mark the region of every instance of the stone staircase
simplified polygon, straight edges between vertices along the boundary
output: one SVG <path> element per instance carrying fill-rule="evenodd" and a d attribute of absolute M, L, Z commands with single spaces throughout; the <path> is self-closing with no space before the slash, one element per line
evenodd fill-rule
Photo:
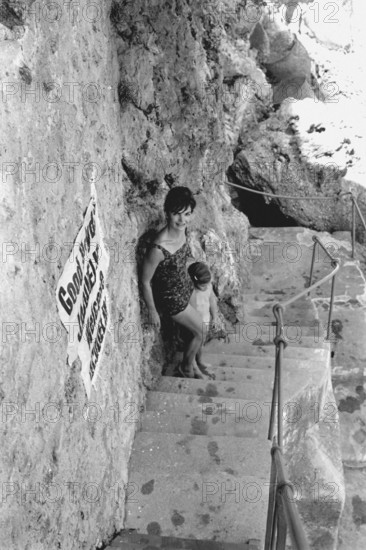
<path fill-rule="evenodd" d="M 145 549 L 256 550 L 263 548 L 266 520 L 271 459 L 270 454 L 271 444 L 267 438 L 274 373 L 274 327 L 272 309 L 273 302 L 286 298 L 303 288 L 310 262 L 306 245 L 302 255 L 306 265 L 277 261 L 270 262 L 262 256 L 252 264 L 253 283 L 245 298 L 245 320 L 234 329 L 227 342 L 214 340 L 205 346 L 205 360 L 212 364 L 215 380 L 198 380 L 164 376 L 154 390 L 147 393 L 146 405 L 134 443 L 129 466 L 129 486 L 131 490 L 126 501 L 125 529 L 107 546 L 109 550 Z M 316 311 L 310 299 L 305 296 L 286 311 L 285 321 L 288 346 L 285 350 L 283 377 L 285 403 L 297 403 L 304 413 L 295 425 L 287 416 L 283 432 L 291 453 L 304 435 L 307 429 L 314 429 L 313 411 L 303 408 L 310 398 L 329 400 L 330 372 L 330 349 L 319 326 Z M 299 508 L 304 514 L 307 531 L 314 542 L 313 548 L 331 549 L 322 531 L 320 546 L 316 541 L 317 532 L 307 512 L 315 509 L 309 493 L 305 487 L 298 499 Z M 306 479 L 306 466 L 302 463 L 302 484 Z M 252 230 L 253 238 L 258 239 L 261 229 Z M 288 472 L 296 475 L 296 460 Z M 329 529 L 334 529 L 331 519 Z"/>

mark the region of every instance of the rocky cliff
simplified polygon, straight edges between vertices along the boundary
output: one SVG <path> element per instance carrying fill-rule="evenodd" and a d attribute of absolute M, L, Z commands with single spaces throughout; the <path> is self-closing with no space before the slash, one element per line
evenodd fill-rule
<path fill-rule="evenodd" d="M 164 223 L 162 207 L 166 192 L 174 185 L 187 185 L 194 191 L 198 204 L 192 228 L 194 255 L 207 261 L 211 267 L 222 321 L 234 322 L 244 316 L 240 298 L 250 270 L 247 217 L 233 208 L 225 181 L 227 168 L 233 181 L 266 190 L 320 195 L 352 188 L 357 178 L 349 176 L 362 141 L 354 126 L 352 136 L 336 134 L 329 150 L 319 138 L 333 134 L 338 122 L 327 109 L 327 126 L 319 113 L 333 93 L 326 76 L 326 63 L 317 72 L 308 39 L 298 35 L 304 20 L 309 29 L 309 9 L 297 24 L 292 3 L 264 5 L 257 1 L 215 0 L 129 1 L 51 3 L 1 0 L 0 9 L 0 71 L 2 84 L 1 165 L 2 272 L 1 307 L 2 336 L 0 397 L 3 411 L 1 461 L 3 504 L 1 515 L 3 547 L 22 550 L 89 549 L 100 546 L 123 526 L 125 497 L 135 490 L 126 484 L 128 459 L 145 392 L 158 378 L 166 358 L 161 337 L 144 325 L 146 313 L 138 290 L 138 269 L 144 235 Z M 71 254 L 94 187 L 97 194 L 98 217 L 109 257 L 105 286 L 109 299 L 109 320 L 97 380 L 88 398 L 81 377 L 81 361 L 66 362 L 71 337 L 58 317 L 56 287 Z M 327 229 L 345 226 L 348 214 L 342 201 L 337 208 L 281 202 L 280 207 L 302 224 Z M 336 42 L 336 51 L 350 52 L 347 31 L 340 37 L 311 26 L 321 43 Z M 361 48 L 362 34 L 356 33 L 355 47 Z M 319 110 L 308 116 L 308 106 Z"/>
<path fill-rule="evenodd" d="M 239 292 L 247 277 L 246 257 L 240 251 L 247 239 L 247 219 L 233 208 L 223 181 L 243 119 L 252 116 L 252 86 L 248 86 L 248 101 L 239 101 L 238 81 L 265 85 L 265 78 L 250 55 L 247 37 L 251 25 L 237 25 L 236 3 L 205 2 L 198 5 L 179 0 L 172 2 L 115 2 L 91 3 L 1 2 L 0 10 L 2 113 L 0 150 L 2 171 L 1 202 L 3 249 L 1 302 L 2 342 L 2 381 L 1 468 L 4 505 L 1 512 L 2 545 L 10 549 L 88 549 L 99 546 L 123 526 L 125 496 L 132 490 L 126 485 L 128 458 L 146 388 L 159 376 L 164 358 L 160 338 L 152 330 L 143 328 L 144 312 L 138 290 L 137 265 L 139 237 L 162 223 L 162 203 L 169 187 L 180 184 L 191 186 L 197 197 L 198 206 L 192 234 L 195 252 L 213 267 L 215 288 L 223 317 L 233 320 L 242 315 Z M 93 186 L 96 190 L 99 221 L 110 260 L 105 285 L 109 298 L 109 323 L 98 377 L 88 400 L 80 374 L 80 359 L 67 363 L 67 349 L 71 339 L 57 313 L 56 288 L 82 224 Z"/>
<path fill-rule="evenodd" d="M 273 92 L 271 103 L 272 109 L 268 109 L 265 117 L 260 118 L 243 128 L 230 172 L 231 181 L 249 187 L 279 195 L 292 196 L 296 199 L 272 199 L 282 212 L 296 220 L 302 225 L 320 230 L 335 231 L 350 228 L 351 206 L 349 199 L 340 197 L 342 193 L 351 191 L 358 199 L 362 212 L 366 209 L 365 186 L 364 132 L 366 111 L 362 91 L 364 76 L 363 61 L 366 48 L 360 34 L 366 10 L 361 2 L 348 0 L 331 3 L 322 0 L 315 4 L 307 2 L 270 3 L 261 7 L 250 35 L 250 47 L 259 65 L 265 72 Z M 305 196 L 317 199 L 300 201 L 295 198 Z M 255 95 L 263 97 L 263 89 L 258 87 Z"/>

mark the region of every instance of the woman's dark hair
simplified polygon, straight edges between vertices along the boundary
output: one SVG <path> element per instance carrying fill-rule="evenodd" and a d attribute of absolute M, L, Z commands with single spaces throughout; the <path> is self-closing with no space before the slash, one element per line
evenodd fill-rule
<path fill-rule="evenodd" d="M 196 205 L 196 202 L 194 198 L 190 189 L 186 187 L 182 186 L 172 187 L 168 193 L 165 200 L 164 205 L 164 210 L 166 214 L 172 213 L 176 214 L 186 210 L 190 207 L 193 213 L 193 211 Z"/>
<path fill-rule="evenodd" d="M 188 272 L 194 284 L 205 284 L 211 281 L 211 275 L 210 271 L 208 267 L 205 263 L 201 262 L 196 262 L 191 264 L 188 268 Z"/>

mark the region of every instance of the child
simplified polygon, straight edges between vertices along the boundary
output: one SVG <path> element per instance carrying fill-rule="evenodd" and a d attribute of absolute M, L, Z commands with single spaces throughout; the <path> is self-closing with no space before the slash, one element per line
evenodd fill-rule
<path fill-rule="evenodd" d="M 191 278 L 195 288 L 190 299 L 190 304 L 201 314 L 203 325 L 202 344 L 196 355 L 196 362 L 201 371 L 206 372 L 204 371 L 212 365 L 202 362 L 202 347 L 205 342 L 210 322 L 210 317 L 212 317 L 212 324 L 213 328 L 216 328 L 218 324 L 218 317 L 216 299 L 212 287 L 210 270 L 206 264 L 202 262 L 194 262 L 188 268 L 188 272 Z"/>

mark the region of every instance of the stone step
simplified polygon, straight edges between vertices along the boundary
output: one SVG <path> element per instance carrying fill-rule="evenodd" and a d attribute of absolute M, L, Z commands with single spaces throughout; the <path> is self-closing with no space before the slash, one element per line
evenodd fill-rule
<path fill-rule="evenodd" d="M 289 346 L 285 349 L 289 349 L 291 347 L 319 348 L 329 349 L 329 342 L 324 338 L 326 337 L 316 335 L 308 336 L 301 335 L 300 332 L 290 334 L 290 331 L 284 334 L 285 340 Z M 273 339 L 265 338 L 260 338 L 252 342 L 251 341 L 252 345 L 274 345 Z"/>
<path fill-rule="evenodd" d="M 175 414 L 170 411 L 163 412 L 159 411 L 146 411 L 141 418 L 140 428 L 142 432 L 165 433 L 217 436 L 228 436 L 238 438 L 247 438 L 256 441 L 258 437 L 263 438 L 267 437 L 269 422 L 269 414 L 262 423 L 262 421 L 253 422 L 235 421 L 235 416 L 222 409 L 222 412 L 216 413 L 210 416 L 203 415 L 201 411 Z M 263 411 L 258 408 L 258 417 Z M 238 413 L 236 417 L 239 418 L 240 410 L 238 406 Z"/>
<path fill-rule="evenodd" d="M 353 243 L 352 242 L 352 235 L 350 231 L 336 231 L 332 233 L 332 238 L 333 238 L 340 241 L 344 241 L 349 244 Z"/>
<path fill-rule="evenodd" d="M 282 260 L 287 263 L 290 267 L 296 267 L 297 264 L 301 264 L 311 267 L 307 257 L 311 255 L 314 245 L 313 236 L 317 236 L 327 248 L 330 253 L 336 258 L 339 251 L 339 246 L 342 245 L 350 252 L 351 249 L 349 240 L 350 236 L 341 235 L 342 243 L 337 242 L 337 236 L 324 232 L 319 232 L 305 228 L 287 228 L 280 227 L 276 228 L 251 228 L 249 235 L 249 240 L 250 250 L 243 250 L 248 259 L 260 256 L 270 264 Z M 328 260 L 327 254 L 318 246 L 316 258 L 316 261 L 324 258 Z"/>
<path fill-rule="evenodd" d="M 261 317 L 257 317 L 248 315 L 246 322 L 236 324 L 233 329 L 227 330 L 228 338 L 232 341 L 240 338 L 251 343 L 258 339 L 266 341 L 272 342 L 276 334 L 276 323 L 270 319 Z M 306 326 L 294 322 L 292 323 L 288 322 L 284 323 L 284 332 L 285 338 L 292 342 L 300 339 L 304 336 L 311 336 L 316 338 L 316 341 L 324 341 L 326 338 L 326 327 L 318 321 L 314 321 Z"/>
<path fill-rule="evenodd" d="M 129 483 L 134 485 L 137 492 L 126 503 L 125 528 L 135 529 L 142 533 L 163 533 L 168 536 L 206 540 L 213 539 L 217 541 L 238 543 L 251 539 L 264 540 L 268 497 L 268 479 L 260 479 L 254 476 L 234 476 L 217 465 L 217 469 L 208 466 L 206 472 L 198 472 L 193 469 L 188 473 L 177 469 L 173 472 L 156 472 L 151 476 L 149 471 L 141 472 L 130 472 Z"/>
<path fill-rule="evenodd" d="M 273 245 L 272 241 L 265 241 L 258 239 L 257 241 L 251 240 L 245 249 L 245 258 L 252 272 L 256 272 L 262 274 L 264 280 L 269 275 L 273 274 L 277 275 L 281 269 L 283 273 L 283 278 L 278 287 L 272 287 L 276 290 L 285 290 L 286 284 L 294 274 L 304 271 L 308 275 L 310 271 L 312 258 L 312 247 L 300 244 L 291 245 L 289 241 Z M 324 266 L 326 270 L 330 265 L 330 262 L 326 254 L 320 251 L 316 259 L 315 266 L 322 270 Z M 297 289 L 300 290 L 301 286 L 298 281 Z M 289 287 L 297 285 L 292 283 Z"/>
<path fill-rule="evenodd" d="M 316 317 L 314 312 L 306 311 L 305 313 L 297 311 L 291 312 L 288 315 L 285 310 L 283 317 L 283 324 L 288 326 L 301 325 L 305 321 L 305 326 L 309 324 L 310 320 L 314 323 Z M 265 320 L 265 322 L 276 323 L 275 318 L 271 312 L 271 309 L 262 308 L 258 309 L 254 307 L 252 308 L 246 308 L 244 318 L 246 323 L 253 317 L 263 317 Z"/>
<path fill-rule="evenodd" d="M 251 267 L 251 281 L 248 293 L 261 293 L 269 292 L 273 289 L 284 291 L 284 298 L 296 295 L 301 291 L 306 289 L 309 284 L 310 271 L 312 255 L 311 251 L 305 252 L 302 263 L 289 265 L 285 260 L 281 259 L 272 264 L 268 262 L 268 258 L 259 258 Z M 312 283 L 318 281 L 333 270 L 328 256 L 324 255 L 314 263 Z M 325 288 L 328 283 L 324 282 L 320 288 Z M 311 296 L 316 291 L 312 290 Z"/>
<path fill-rule="evenodd" d="M 275 346 L 270 344 L 266 345 L 252 345 L 245 343 L 238 343 L 234 342 L 226 343 L 219 342 L 216 340 L 211 340 L 204 348 L 206 353 L 215 354 L 222 356 L 226 354 L 233 355 L 237 355 L 261 357 L 267 357 L 273 359 L 275 356 Z M 295 358 L 304 360 L 315 360 L 320 361 L 328 358 L 330 346 L 327 342 L 321 347 L 302 347 L 290 345 L 287 346 L 284 351 L 284 357 L 289 358 Z M 314 345 L 319 346 L 319 344 Z"/>
<path fill-rule="evenodd" d="M 226 416 L 228 418 L 233 417 L 235 422 L 247 422 L 254 423 L 258 422 L 258 415 L 263 419 L 266 400 L 256 398 L 250 399 L 187 394 L 183 393 L 171 393 L 156 391 L 149 391 L 147 395 L 146 404 L 146 411 L 157 411 L 163 413 L 170 412 L 186 414 L 195 414 L 200 416 L 204 422 L 215 416 L 220 417 Z"/>
<path fill-rule="evenodd" d="M 275 330 L 268 330 L 267 334 L 260 328 L 251 324 L 247 324 L 239 328 L 236 334 L 232 334 L 228 336 L 226 344 L 230 345 L 234 343 L 243 345 L 263 346 L 274 345 L 274 340 Z M 311 348 L 315 347 L 322 348 L 328 348 L 329 344 L 324 333 L 320 334 L 316 333 L 307 336 L 302 334 L 301 330 L 288 327 L 284 333 L 284 338 L 288 345 L 292 347 L 304 347 Z"/>
<path fill-rule="evenodd" d="M 323 325 L 318 318 L 314 318 L 308 319 L 303 319 L 299 320 L 297 319 L 289 321 L 288 319 L 284 320 L 284 327 L 290 327 L 312 328 L 314 329 L 319 326 L 324 327 L 324 322 Z M 245 320 L 242 324 L 254 323 L 266 325 L 269 324 L 275 326 L 276 322 L 274 316 L 253 315 L 245 312 Z"/>
<path fill-rule="evenodd" d="M 244 303 L 253 303 L 257 302 L 264 303 L 270 303 L 281 302 L 285 301 L 291 297 L 293 297 L 300 292 L 301 289 L 295 288 L 291 290 L 293 291 L 279 290 L 276 292 L 269 290 L 264 289 L 261 291 L 257 291 L 253 292 L 250 288 L 244 295 Z M 295 301 L 294 304 L 308 305 L 311 307 L 311 302 L 308 296 L 306 295 Z"/>
<path fill-rule="evenodd" d="M 271 442 L 266 439 L 258 440 L 254 446 L 252 439 L 241 439 L 225 436 L 209 436 L 169 433 L 137 432 L 134 442 L 129 467 L 131 481 L 135 472 L 145 472 L 148 479 L 152 480 L 157 473 L 173 474 L 177 471 L 189 473 L 193 471 L 209 477 L 219 471 L 223 471 L 235 477 L 252 476 L 254 471 L 258 477 L 268 480 L 269 475 Z"/>
<path fill-rule="evenodd" d="M 251 438 L 260 436 L 265 439 L 268 430 L 270 405 L 271 399 L 254 399 L 250 400 L 189 395 L 150 391 L 147 396 L 146 410 L 140 417 L 140 426 L 141 431 L 173 433 L 184 433 L 194 435 L 204 435 L 213 436 L 220 435 Z"/>
<path fill-rule="evenodd" d="M 253 399 L 256 398 L 270 400 L 272 395 L 273 379 L 274 377 L 274 368 L 270 376 L 263 376 L 263 373 L 267 374 L 266 371 L 262 371 L 262 375 L 255 380 L 251 378 L 241 381 L 235 378 L 230 381 L 222 381 L 217 378 L 209 381 L 166 376 L 162 377 L 157 386 L 156 391 L 167 393 L 184 394 L 225 398 Z M 217 369 L 211 371 L 216 374 Z"/>
<path fill-rule="evenodd" d="M 154 526 L 166 535 L 185 536 L 201 539 L 212 539 L 237 542 L 242 542 L 249 538 L 263 538 L 266 511 L 267 489 L 270 465 L 270 441 L 256 442 L 255 447 L 252 442 L 225 436 L 214 437 L 169 433 L 153 433 L 139 432 L 136 436 L 131 457 L 129 471 L 129 485 L 134 487 L 133 495 L 127 499 L 127 513 L 125 526 L 149 533 Z M 260 472 L 260 477 L 251 475 L 253 471 Z M 222 529 L 227 534 L 223 537 Z"/>
<path fill-rule="evenodd" d="M 249 356 L 242 356 L 239 354 L 230 354 L 204 353 L 204 359 L 212 365 L 212 372 L 215 372 L 215 367 L 221 367 L 225 369 L 229 368 L 237 370 L 265 370 L 267 369 L 273 372 L 275 363 L 275 358 L 274 353 L 263 357 Z M 293 368 L 294 365 L 305 370 L 313 364 L 318 362 L 322 362 L 324 359 L 307 359 L 303 360 L 295 358 L 291 358 L 284 356 L 283 363 L 285 369 L 289 368 Z M 286 352 L 288 348 L 284 351 Z"/>
<path fill-rule="evenodd" d="M 316 314 L 312 311 L 304 310 L 305 311 L 285 310 L 283 317 L 284 324 L 294 323 L 303 324 L 313 323 L 316 318 Z M 244 303 L 244 309 L 245 321 L 250 317 L 262 317 L 268 320 L 275 322 L 275 318 L 271 309 L 272 308 L 260 307 L 252 307 L 247 309 Z"/>
<path fill-rule="evenodd" d="M 301 226 L 287 226 L 285 227 L 250 227 L 249 232 L 250 238 L 267 238 L 267 240 L 280 241 L 285 241 L 289 239 L 293 241 L 297 240 L 298 235 L 304 234 L 309 232 L 311 234 L 316 232 L 306 228 L 306 229 Z"/>
<path fill-rule="evenodd" d="M 257 292 L 261 293 L 275 289 L 281 290 L 285 292 L 284 296 L 292 296 L 296 294 L 307 287 L 309 281 L 310 265 L 309 263 L 309 268 L 305 269 L 299 266 L 296 271 L 285 272 L 283 264 L 278 266 L 276 271 L 269 271 L 268 262 L 260 262 L 251 267 L 251 280 L 249 293 Z"/>
<path fill-rule="evenodd" d="M 272 377 L 266 376 L 264 384 L 250 383 L 203 381 L 191 379 L 166 378 L 161 385 L 161 389 L 178 391 L 178 393 L 167 391 L 150 391 L 147 396 L 146 409 L 140 419 L 141 431 L 175 433 L 184 433 L 194 435 L 223 435 L 239 437 L 267 437 L 267 433 L 272 395 Z M 313 422 L 314 415 L 311 407 L 304 409 L 303 395 L 308 392 L 312 393 L 314 387 L 318 387 L 324 376 L 325 362 L 309 361 L 305 367 L 297 362 L 285 364 L 282 375 L 284 404 L 283 409 L 283 420 L 294 428 L 294 422 L 299 420 Z M 227 397 L 229 392 L 234 387 L 239 397 Z M 301 413 L 297 420 L 293 420 L 291 415 L 295 409 Z"/>
<path fill-rule="evenodd" d="M 262 385 L 267 383 L 270 385 L 274 377 L 274 363 L 261 368 L 249 368 L 241 367 L 237 368 L 230 366 L 219 366 L 212 363 L 208 371 L 215 376 L 214 382 L 222 381 L 225 382 L 234 381 L 242 384 L 244 383 L 249 384 L 251 388 L 254 384 L 258 384 Z M 179 376 L 172 378 L 182 380 Z M 241 356 L 233 356 L 235 359 Z M 205 382 L 209 382 L 207 379 Z M 162 378 L 167 378 L 166 376 Z M 187 380 L 189 379 L 182 379 Z"/>
<path fill-rule="evenodd" d="M 223 367 L 217 367 L 209 370 L 218 377 L 214 380 L 202 380 L 165 376 L 160 380 L 158 385 L 155 389 L 156 391 L 169 394 L 188 394 L 194 396 L 216 397 L 224 399 L 230 398 L 235 399 L 255 400 L 258 403 L 267 402 L 271 400 L 274 380 L 274 365 L 273 368 L 266 370 L 234 369 L 234 374 L 230 380 L 221 380 Z M 319 363 L 308 364 L 306 371 L 301 367 L 296 364 L 288 365 L 283 365 L 282 375 L 283 393 L 285 399 L 292 398 L 296 400 L 295 396 L 299 387 L 305 387 L 313 376 L 317 376 L 322 369 L 323 365 Z M 237 376 L 238 371 L 243 373 L 241 377 Z"/>
<path fill-rule="evenodd" d="M 253 292 L 246 292 L 244 295 L 244 304 L 253 304 L 274 305 L 274 303 L 279 303 L 284 302 L 288 299 L 293 297 L 301 291 L 298 289 L 294 289 L 293 293 L 289 293 L 285 291 L 280 291 L 279 293 L 275 294 L 269 291 L 267 292 L 264 291 L 260 292 L 257 291 Z M 292 304 L 288 305 L 286 309 L 291 308 L 293 309 L 299 306 L 303 307 L 307 307 L 312 309 L 312 305 L 311 298 L 306 295 L 299 298 L 294 302 Z"/>
<path fill-rule="evenodd" d="M 307 304 L 306 308 L 288 309 L 284 310 L 283 317 L 284 322 L 289 322 L 293 323 L 295 321 L 301 322 L 301 318 L 308 319 L 312 318 L 314 320 L 317 316 L 317 312 L 311 308 L 310 309 Z M 253 316 L 257 315 L 260 316 L 267 316 L 274 318 L 270 320 L 276 321 L 272 311 L 273 302 L 267 306 L 263 303 L 259 303 L 248 304 L 244 302 L 245 314 Z"/>
<path fill-rule="evenodd" d="M 351 231 L 337 231 L 330 234 L 325 232 L 321 232 L 298 226 L 292 226 L 290 227 L 251 227 L 249 230 L 249 239 L 264 239 L 271 242 L 298 242 L 303 245 L 312 246 L 313 243 L 312 236 L 315 235 L 326 242 L 331 242 L 335 240 L 344 241 L 347 245 L 351 244 Z"/>
<path fill-rule="evenodd" d="M 261 546 L 258 540 L 251 539 L 250 541 L 237 544 L 236 543 L 220 542 L 212 540 L 205 541 L 193 539 L 186 539 L 174 537 L 168 537 L 156 535 L 143 534 L 139 534 L 132 530 L 120 532 L 117 536 L 105 550 L 196 550 L 260 550 Z"/>

